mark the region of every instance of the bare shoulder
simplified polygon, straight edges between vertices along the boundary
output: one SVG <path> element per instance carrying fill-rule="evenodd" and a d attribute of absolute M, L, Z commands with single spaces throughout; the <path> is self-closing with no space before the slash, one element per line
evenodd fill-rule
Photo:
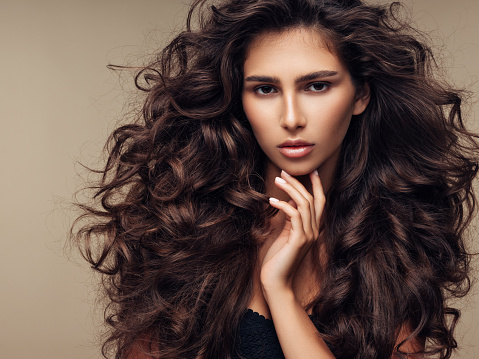
<path fill-rule="evenodd" d="M 425 348 L 425 338 L 415 337 L 409 338 L 413 331 L 412 327 L 409 323 L 405 323 L 401 328 L 396 343 L 398 345 L 405 341 L 399 348 L 402 352 L 407 353 L 407 357 L 411 359 L 421 359 L 424 357 L 422 353 Z M 391 359 L 400 359 L 401 357 L 398 353 L 394 353 Z"/>

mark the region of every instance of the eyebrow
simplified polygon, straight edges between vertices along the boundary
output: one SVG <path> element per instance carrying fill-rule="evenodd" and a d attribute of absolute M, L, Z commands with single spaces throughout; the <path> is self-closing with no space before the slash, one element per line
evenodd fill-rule
<path fill-rule="evenodd" d="M 337 75 L 338 71 L 322 70 L 299 76 L 295 79 L 295 83 L 297 83 L 314 80 L 318 78 L 331 77 Z M 258 76 L 254 75 L 246 78 L 245 77 L 245 81 L 250 82 L 264 82 L 277 84 L 280 83 L 279 78 L 270 76 Z"/>

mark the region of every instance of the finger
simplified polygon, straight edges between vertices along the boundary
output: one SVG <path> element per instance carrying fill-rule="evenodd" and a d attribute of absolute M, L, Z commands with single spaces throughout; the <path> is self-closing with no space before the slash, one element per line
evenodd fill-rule
<path fill-rule="evenodd" d="M 290 204 L 286 202 L 279 200 L 275 198 L 270 198 L 270 204 L 274 207 L 278 209 L 283 211 L 286 215 L 291 224 L 291 230 L 290 235 L 288 241 L 290 241 L 299 247 L 303 246 L 304 244 L 308 242 L 308 238 L 305 233 L 301 213 Z"/>
<path fill-rule="evenodd" d="M 299 210 L 302 215 L 305 225 L 305 231 L 311 226 L 311 211 L 313 200 L 312 195 L 307 192 L 303 195 L 298 188 L 297 188 L 291 183 L 281 177 L 276 177 L 275 182 L 277 186 L 288 194 L 291 199 L 295 204 L 297 209 Z M 293 181 L 300 182 L 295 179 L 291 177 Z M 299 186 L 304 187 L 299 182 Z"/>
<path fill-rule="evenodd" d="M 282 170 L 281 174 L 281 178 L 285 179 L 288 182 L 306 198 L 311 198 L 311 202 L 313 202 L 312 197 L 310 193 L 299 180 L 289 174 L 283 170 Z"/>
<path fill-rule="evenodd" d="M 319 231 L 319 228 L 316 221 L 316 212 L 313 195 L 308 191 L 300 181 L 283 170 L 280 176 L 289 183 L 308 201 L 309 205 L 309 215 L 308 217 L 311 221 L 311 225 L 314 236 L 316 238 Z"/>
<path fill-rule="evenodd" d="M 296 205 L 297 209 L 301 215 L 301 219 L 303 224 L 303 231 L 309 238 L 313 238 L 315 235 L 315 233 L 312 222 L 314 217 L 313 218 L 311 212 L 312 204 L 313 200 L 312 195 L 308 194 L 309 198 L 305 198 L 301 192 L 290 183 L 281 177 L 277 177 L 275 181 L 276 185 L 287 193 Z"/>
<path fill-rule="evenodd" d="M 314 199 L 315 215 L 315 221 L 319 229 L 322 214 L 325 206 L 326 199 L 323 188 L 322 183 L 317 170 L 314 170 L 310 175 L 312 186 Z"/>

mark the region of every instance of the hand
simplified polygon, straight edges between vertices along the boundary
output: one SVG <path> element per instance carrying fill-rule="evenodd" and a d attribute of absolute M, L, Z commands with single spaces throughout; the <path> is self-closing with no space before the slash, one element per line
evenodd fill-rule
<path fill-rule="evenodd" d="M 290 202 L 280 201 L 271 197 L 270 204 L 274 207 L 283 211 L 286 216 L 286 221 L 281 232 L 266 254 L 264 258 L 261 270 L 261 282 L 266 299 L 268 292 L 281 290 L 292 293 L 294 276 L 299 266 L 314 242 L 318 239 L 321 217 L 325 203 L 325 196 L 317 170 L 310 174 L 313 192 L 312 196 L 299 181 L 283 171 L 281 177 L 277 177 L 275 181 L 276 186 L 285 191 L 291 198 Z"/>

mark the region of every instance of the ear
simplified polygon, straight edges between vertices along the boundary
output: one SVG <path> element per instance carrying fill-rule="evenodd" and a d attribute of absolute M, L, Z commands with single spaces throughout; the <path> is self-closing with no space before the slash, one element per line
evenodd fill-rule
<path fill-rule="evenodd" d="M 369 84 L 365 83 L 362 87 L 358 92 L 356 98 L 353 108 L 353 115 L 358 115 L 364 112 L 364 111 L 369 103 L 370 99 L 370 89 Z"/>

